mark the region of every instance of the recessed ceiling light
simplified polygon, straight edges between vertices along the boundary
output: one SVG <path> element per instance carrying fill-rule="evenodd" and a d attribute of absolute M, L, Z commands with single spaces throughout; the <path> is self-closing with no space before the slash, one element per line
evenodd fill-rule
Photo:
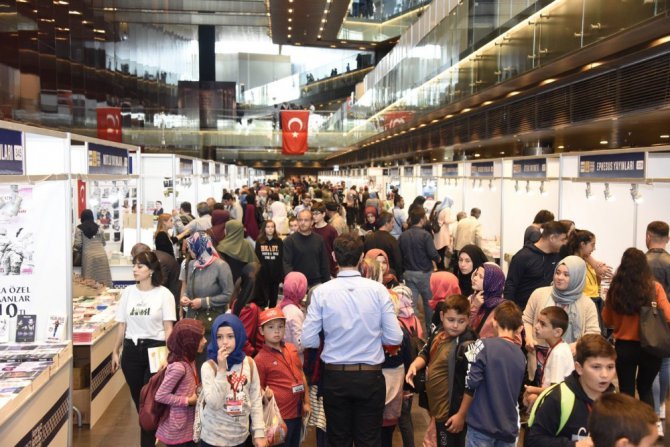
<path fill-rule="evenodd" d="M 604 145 L 608 144 L 608 140 L 603 139 L 603 140 L 600 141 L 601 146 L 602 145 Z"/>
<path fill-rule="evenodd" d="M 288 19 L 288 22 L 292 22 L 292 18 L 290 16 Z"/>
<path fill-rule="evenodd" d="M 660 138 L 666 139 L 670 138 L 670 135 L 666 134 L 662 134 L 661 136 L 660 134 Z"/>
<path fill-rule="evenodd" d="M 294 42 L 294 45 L 299 46 L 301 46 L 301 43 L 300 42 L 296 42 L 295 44 Z"/>
<path fill-rule="evenodd" d="M 324 23 L 328 20 L 324 18 L 320 21 Z"/>
<path fill-rule="evenodd" d="M 423 123 L 419 125 L 419 128 L 422 128 L 427 126 L 427 124 L 425 123 Z"/>
<path fill-rule="evenodd" d="M 291 9 L 290 7 L 288 10 L 288 13 L 292 13 L 293 11 L 292 7 Z"/>
<path fill-rule="evenodd" d="M 363 47 L 359 47 L 359 50 L 364 50 L 367 48 Z"/>
<path fill-rule="evenodd" d="M 345 44 L 348 42 L 344 40 L 341 40 L 340 43 Z"/>
<path fill-rule="evenodd" d="M 286 36 L 290 39 L 292 37 L 291 34 L 289 34 Z"/>
<path fill-rule="evenodd" d="M 324 27 L 322 25 L 319 29 L 319 31 L 323 31 Z"/>
<path fill-rule="evenodd" d="M 317 35 L 317 39 L 321 39 L 323 37 L 320 35 L 321 34 Z"/>
<path fill-rule="evenodd" d="M 289 26 L 286 28 L 290 31 L 293 29 L 291 28 L 293 27 Z"/>
<path fill-rule="evenodd" d="M 508 97 L 514 96 L 520 94 L 520 92 L 518 91 L 513 91 L 507 94 Z"/>
<path fill-rule="evenodd" d="M 563 149 L 566 147 L 564 145 L 560 145 L 559 144 L 558 149 Z"/>
<path fill-rule="evenodd" d="M 484 102 L 483 101 L 482 105 L 485 106 L 489 105 L 493 103 L 494 102 L 489 100 Z"/>
<path fill-rule="evenodd" d="M 336 48 L 336 45 L 330 45 L 331 48 Z"/>

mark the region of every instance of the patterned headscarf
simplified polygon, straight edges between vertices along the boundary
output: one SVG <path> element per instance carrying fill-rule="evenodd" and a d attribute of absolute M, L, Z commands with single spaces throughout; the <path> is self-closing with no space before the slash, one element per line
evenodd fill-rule
<path fill-rule="evenodd" d="M 227 326 L 232 328 L 235 339 L 235 349 L 227 356 L 227 362 L 228 372 L 235 365 L 240 363 L 244 360 L 245 356 L 243 349 L 246 343 L 247 337 L 243 324 L 239 318 L 232 314 L 222 314 L 215 319 L 212 326 L 211 335 L 211 339 L 207 348 L 207 358 L 216 362 L 218 354 L 217 332 L 221 326 Z"/>
<path fill-rule="evenodd" d="M 384 285 L 388 285 L 390 283 L 398 283 L 396 276 L 391 272 L 391 268 L 388 257 L 385 251 L 380 249 L 371 249 L 366 252 L 365 257 L 376 261 L 378 256 L 383 256 L 386 262 L 387 268 L 386 272 L 383 273 L 383 279 L 382 281 Z"/>
<path fill-rule="evenodd" d="M 496 264 L 490 262 L 486 262 L 482 266 L 484 270 L 483 288 L 484 302 L 481 308 L 489 309 L 493 309 L 504 300 L 503 293 L 505 280 L 505 276 L 501 268 Z"/>
<path fill-rule="evenodd" d="M 201 321 L 193 319 L 182 319 L 177 322 L 166 342 L 169 353 L 168 358 L 168 363 L 178 362 L 180 361 L 193 362 L 197 356 L 199 344 L 204 335 L 204 327 Z"/>
<path fill-rule="evenodd" d="M 300 303 L 303 299 L 307 291 L 308 282 L 304 274 L 296 271 L 294 271 L 289 273 L 284 279 L 283 286 L 283 298 L 279 305 L 281 309 L 291 304 L 293 304 L 299 307 Z"/>
<path fill-rule="evenodd" d="M 415 315 L 412 302 L 412 293 L 410 288 L 402 284 L 397 286 L 392 289 L 397 295 L 399 300 L 399 318 L 409 318 Z"/>
<path fill-rule="evenodd" d="M 443 301 L 449 296 L 461 293 L 457 277 L 452 273 L 444 271 L 440 271 L 431 274 L 430 281 L 430 288 L 433 295 L 432 299 L 429 302 L 430 308 L 434 310 L 438 302 Z"/>
<path fill-rule="evenodd" d="M 219 256 L 213 245 L 210 236 L 203 232 L 196 232 L 191 236 L 189 237 L 188 242 L 189 249 L 194 253 L 195 257 L 194 261 L 195 263 L 195 267 L 199 269 L 203 269 L 213 263 Z"/>

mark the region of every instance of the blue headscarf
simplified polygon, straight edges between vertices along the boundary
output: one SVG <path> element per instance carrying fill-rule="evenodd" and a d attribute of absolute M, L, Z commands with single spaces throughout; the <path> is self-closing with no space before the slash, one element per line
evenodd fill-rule
<path fill-rule="evenodd" d="M 217 362 L 218 347 L 217 340 L 217 335 L 218 329 L 222 326 L 227 326 L 232 328 L 235 338 L 235 349 L 227 356 L 227 366 L 229 371 L 235 365 L 240 363 L 245 359 L 245 354 L 242 349 L 246 343 L 247 337 L 243 324 L 239 318 L 232 314 L 222 314 L 215 319 L 212 326 L 211 334 L 211 338 L 207 348 L 207 358 Z"/>
<path fill-rule="evenodd" d="M 453 206 L 454 202 L 452 198 L 448 196 L 445 196 L 441 203 L 437 206 L 435 210 L 435 214 L 437 214 L 446 208 L 450 208 Z"/>

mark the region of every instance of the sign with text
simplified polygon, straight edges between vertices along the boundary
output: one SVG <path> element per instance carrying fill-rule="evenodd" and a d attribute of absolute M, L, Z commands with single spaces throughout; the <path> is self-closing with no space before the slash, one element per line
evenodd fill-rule
<path fill-rule="evenodd" d="M 406 166 L 408 167 L 404 167 L 403 174 L 406 177 L 413 177 L 414 173 L 413 175 L 414 167 L 412 166 Z"/>
<path fill-rule="evenodd" d="M 458 164 L 456 163 L 452 163 L 448 164 L 443 164 L 442 167 L 442 177 L 457 177 L 458 175 Z"/>
<path fill-rule="evenodd" d="M 7 129 L 0 129 L 0 175 L 24 175 L 24 167 L 23 162 L 24 158 L 23 137 L 21 132 Z"/>
<path fill-rule="evenodd" d="M 512 177 L 533 177 L 542 178 L 546 177 L 547 162 L 545 158 L 540 159 L 522 160 L 513 160 L 513 166 Z"/>
<path fill-rule="evenodd" d="M 431 165 L 423 165 L 420 167 L 420 171 L 421 177 L 432 177 L 433 175 L 433 166 Z"/>
<path fill-rule="evenodd" d="M 582 155 L 579 159 L 579 177 L 584 178 L 645 178 L 645 152 L 632 152 L 630 153 L 620 153 L 600 155 Z"/>
<path fill-rule="evenodd" d="M 480 162 L 471 164 L 471 177 L 493 177 L 494 173 L 494 161 L 488 162 Z"/>
<path fill-rule="evenodd" d="M 221 173 L 221 164 L 217 163 L 215 165 L 215 175 L 220 175 Z"/>
<path fill-rule="evenodd" d="M 124 149 L 92 143 L 88 143 L 88 174 L 114 174 L 127 175 L 129 172 L 128 155 L 128 151 Z"/>
<path fill-rule="evenodd" d="M 400 175 L 400 168 L 390 168 L 389 171 L 389 176 L 394 177 L 399 177 Z"/>
<path fill-rule="evenodd" d="M 202 175 L 205 176 L 209 176 L 210 172 L 210 164 L 206 162 L 203 162 L 202 167 Z"/>
<path fill-rule="evenodd" d="M 193 175 L 193 160 L 189 159 L 179 158 L 179 175 Z"/>

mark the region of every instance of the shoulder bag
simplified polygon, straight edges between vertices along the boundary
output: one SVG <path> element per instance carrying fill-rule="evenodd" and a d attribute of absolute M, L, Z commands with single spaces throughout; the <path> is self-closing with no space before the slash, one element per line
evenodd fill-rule
<path fill-rule="evenodd" d="M 655 296 L 649 305 L 640 307 L 640 313 L 639 322 L 640 330 L 639 334 L 640 338 L 641 348 L 648 353 L 661 358 L 670 357 L 670 328 L 666 320 L 663 310 L 659 308 Z"/>

